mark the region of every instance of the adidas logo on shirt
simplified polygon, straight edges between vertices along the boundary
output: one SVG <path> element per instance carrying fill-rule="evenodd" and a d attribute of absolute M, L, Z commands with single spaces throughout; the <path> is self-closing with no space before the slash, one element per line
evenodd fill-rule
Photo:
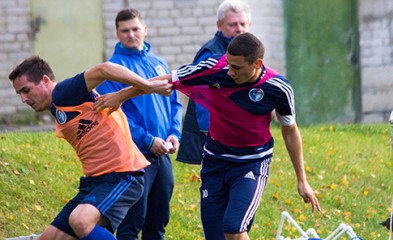
<path fill-rule="evenodd" d="M 79 140 L 96 126 L 98 125 L 98 121 L 93 122 L 93 121 L 82 119 L 80 121 L 79 119 L 79 124 L 77 134 L 77 139 Z"/>
<path fill-rule="evenodd" d="M 251 179 L 256 180 L 256 179 L 252 171 L 248 172 L 247 174 L 245 174 L 244 178 L 248 178 Z"/>

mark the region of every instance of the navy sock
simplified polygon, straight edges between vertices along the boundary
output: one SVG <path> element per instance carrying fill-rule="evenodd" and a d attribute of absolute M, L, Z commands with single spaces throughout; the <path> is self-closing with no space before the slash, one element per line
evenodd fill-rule
<path fill-rule="evenodd" d="M 102 227 L 98 225 L 96 225 L 94 229 L 86 236 L 80 239 L 81 240 L 116 240 L 116 239 L 113 234 L 108 231 Z"/>

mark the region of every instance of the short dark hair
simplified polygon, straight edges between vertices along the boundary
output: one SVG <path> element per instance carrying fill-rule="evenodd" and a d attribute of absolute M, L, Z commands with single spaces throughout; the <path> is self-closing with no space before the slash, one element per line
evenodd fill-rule
<path fill-rule="evenodd" d="M 228 53 L 234 56 L 244 56 L 247 62 L 251 64 L 252 63 L 253 63 L 259 58 L 263 59 L 265 50 L 264 51 L 264 46 L 262 42 L 256 37 L 252 34 L 247 32 L 248 33 L 243 33 L 236 36 L 230 43 L 227 49 Z"/>
<path fill-rule="evenodd" d="M 47 75 L 53 82 L 55 79 L 55 77 L 51 68 L 47 62 L 39 57 L 40 56 L 31 56 L 18 65 L 9 75 L 9 79 L 12 81 L 21 76 L 26 75 L 28 80 L 35 83 L 39 83 L 44 75 Z"/>
<path fill-rule="evenodd" d="M 142 24 L 143 23 L 144 23 L 143 17 L 142 16 L 138 10 L 132 8 L 128 8 L 120 11 L 118 13 L 115 20 L 116 28 L 117 30 L 118 26 L 118 23 L 121 21 L 125 21 L 130 20 L 136 18 L 138 18 Z"/>

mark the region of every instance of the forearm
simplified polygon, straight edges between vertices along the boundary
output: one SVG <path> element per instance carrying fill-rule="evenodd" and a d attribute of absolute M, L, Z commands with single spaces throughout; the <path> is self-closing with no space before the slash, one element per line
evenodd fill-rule
<path fill-rule="evenodd" d="M 119 101 L 123 102 L 127 100 L 128 99 L 145 94 L 148 92 L 141 90 L 143 89 L 132 87 L 132 86 L 123 89 L 119 91 L 118 97 Z M 161 81 L 166 80 L 170 81 L 171 79 L 171 74 L 166 74 L 168 75 L 163 75 L 148 79 L 148 81 L 152 82 L 155 81 L 159 80 Z"/>
<path fill-rule="evenodd" d="M 112 112 L 117 110 L 121 105 L 123 102 L 130 98 L 138 96 L 145 93 L 143 91 L 137 88 L 133 87 L 128 87 L 115 92 L 110 93 L 100 96 L 96 97 L 96 101 L 94 104 L 94 108 L 96 112 L 99 112 L 107 108 L 111 109 L 107 112 L 107 114 L 111 114 Z"/>
<path fill-rule="evenodd" d="M 131 98 L 139 96 L 145 94 L 141 89 L 133 87 L 127 87 L 117 92 L 116 94 L 119 101 L 119 102 L 123 102 Z"/>
<path fill-rule="evenodd" d="M 161 75 L 148 79 L 149 81 L 164 80 L 168 80 L 168 82 L 172 82 L 172 74 L 164 74 L 166 75 Z"/>
<path fill-rule="evenodd" d="M 145 82 L 149 83 L 149 87 L 148 91 L 132 86 L 125 88 L 121 89 L 120 91 L 107 94 L 97 97 L 94 106 L 96 113 L 106 108 L 112 109 L 107 113 L 109 114 L 114 111 L 118 109 L 123 102 L 130 98 L 149 93 L 154 92 L 162 95 L 167 96 L 172 92 L 172 88 L 170 84 L 167 84 L 167 81 L 151 81 L 142 80 Z"/>
<path fill-rule="evenodd" d="M 302 139 L 299 131 L 295 123 L 291 126 L 287 127 L 282 126 L 282 133 L 283 137 L 286 147 L 294 168 L 297 178 L 298 182 L 305 182 L 306 180 L 306 175 L 304 167 L 303 151 L 302 146 Z"/>

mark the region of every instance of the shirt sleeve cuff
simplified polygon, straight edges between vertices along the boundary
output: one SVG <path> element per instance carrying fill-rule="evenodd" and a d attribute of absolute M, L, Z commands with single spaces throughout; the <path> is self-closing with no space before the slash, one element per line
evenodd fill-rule
<path fill-rule="evenodd" d="M 172 75 L 172 82 L 176 82 L 179 81 L 179 78 L 177 74 L 177 70 L 173 70 L 171 71 Z"/>
<path fill-rule="evenodd" d="M 281 115 L 276 111 L 277 120 L 279 121 L 281 125 L 285 126 L 289 126 L 295 123 L 296 122 L 295 115 L 287 115 L 283 116 Z"/>

